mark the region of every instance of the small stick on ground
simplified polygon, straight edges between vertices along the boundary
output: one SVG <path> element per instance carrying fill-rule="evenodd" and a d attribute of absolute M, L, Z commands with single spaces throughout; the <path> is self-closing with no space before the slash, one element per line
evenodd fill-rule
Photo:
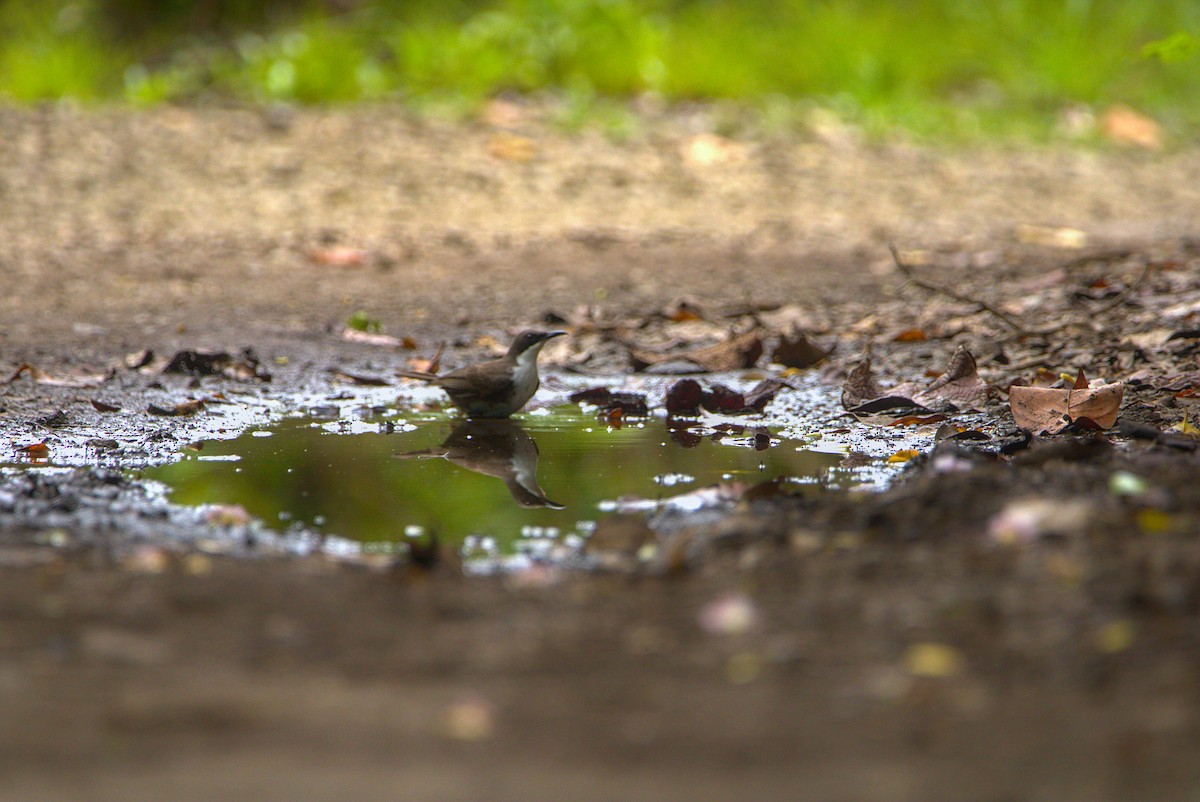
<path fill-rule="evenodd" d="M 1023 325 L 1010 315 L 979 299 L 958 292 L 947 287 L 929 282 L 916 276 L 910 267 L 903 262 L 897 249 L 894 244 L 889 242 L 888 248 L 898 269 L 911 283 L 928 291 L 944 295 L 957 301 L 976 305 L 983 311 L 989 312 L 1020 334 L 1028 334 L 1032 333 Z"/>

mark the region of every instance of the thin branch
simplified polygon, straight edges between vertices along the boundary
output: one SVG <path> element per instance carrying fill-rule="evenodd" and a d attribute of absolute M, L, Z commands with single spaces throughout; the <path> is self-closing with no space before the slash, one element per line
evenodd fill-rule
<path fill-rule="evenodd" d="M 946 296 L 957 301 L 976 305 L 983 311 L 990 313 L 1021 334 L 1031 334 L 1029 330 L 1012 316 L 998 309 L 985 301 L 961 293 L 947 287 L 929 282 L 916 276 L 910 267 L 903 262 L 897 249 L 894 244 L 889 242 L 888 247 L 896 266 L 909 282 L 928 291 Z"/>

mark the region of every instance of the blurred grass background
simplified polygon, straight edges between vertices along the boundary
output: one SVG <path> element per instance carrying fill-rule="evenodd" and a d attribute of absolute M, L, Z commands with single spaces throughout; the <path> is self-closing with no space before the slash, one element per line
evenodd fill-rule
<path fill-rule="evenodd" d="M 488 98 L 505 92 L 532 93 L 552 100 L 566 126 L 619 117 L 629 98 L 732 101 L 734 126 L 748 114 L 763 128 L 803 127 L 816 110 L 870 132 L 902 131 L 940 137 L 1007 136 L 1045 138 L 1061 133 L 1065 116 L 1122 102 L 1152 115 L 1176 134 L 1192 139 L 1200 119 L 1200 3 L 1195 0 L 990 0 L 648 0 L 450 0 L 434 3 L 399 0 L 51 0 L 37 3 L 0 0 L 0 98 L 17 104 L 59 99 L 147 104 L 225 99 L 313 104 L 400 100 L 410 105 L 468 113 Z"/>

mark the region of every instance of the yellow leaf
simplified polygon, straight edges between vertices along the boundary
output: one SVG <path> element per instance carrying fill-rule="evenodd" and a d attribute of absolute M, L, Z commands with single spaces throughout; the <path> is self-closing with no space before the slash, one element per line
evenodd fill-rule
<path fill-rule="evenodd" d="M 912 644 L 904 654 L 903 663 L 908 672 L 914 676 L 931 677 L 950 677 L 959 674 L 963 671 L 965 661 L 960 651 L 952 646 L 933 642 Z"/>
<path fill-rule="evenodd" d="M 887 462 L 890 464 L 897 464 L 906 462 L 918 456 L 920 452 L 916 450 L 908 449 L 900 450 L 888 457 Z"/>

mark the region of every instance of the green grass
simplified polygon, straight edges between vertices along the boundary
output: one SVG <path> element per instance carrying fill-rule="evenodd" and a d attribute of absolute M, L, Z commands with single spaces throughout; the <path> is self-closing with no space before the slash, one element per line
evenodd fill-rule
<path fill-rule="evenodd" d="M 900 129 L 933 137 L 1053 136 L 1057 118 L 1069 105 L 1125 103 L 1152 114 L 1183 136 L 1200 125 L 1200 65 L 1195 36 L 1200 30 L 1200 2 L 1179 0 L 1138 3 L 1121 0 L 722 0 L 504 0 L 421 5 L 399 0 L 365 1 L 338 15 L 303 9 L 258 30 L 240 31 L 218 24 L 197 34 L 173 26 L 123 37 L 106 15 L 117 0 L 34 3 L 0 0 L 0 97 L 21 103 L 60 98 L 145 104 L 220 95 L 250 100 L 317 104 L 399 99 L 414 105 L 446 104 L 465 109 L 501 92 L 549 93 L 560 98 L 564 125 L 587 124 L 592 112 L 617 127 L 623 125 L 613 110 L 623 99 L 650 92 L 669 101 L 730 99 L 742 110 L 732 124 L 804 128 L 814 107 L 833 111 L 840 119 L 873 132 Z M 221 9 L 221 0 L 207 0 L 204 7 Z"/>

